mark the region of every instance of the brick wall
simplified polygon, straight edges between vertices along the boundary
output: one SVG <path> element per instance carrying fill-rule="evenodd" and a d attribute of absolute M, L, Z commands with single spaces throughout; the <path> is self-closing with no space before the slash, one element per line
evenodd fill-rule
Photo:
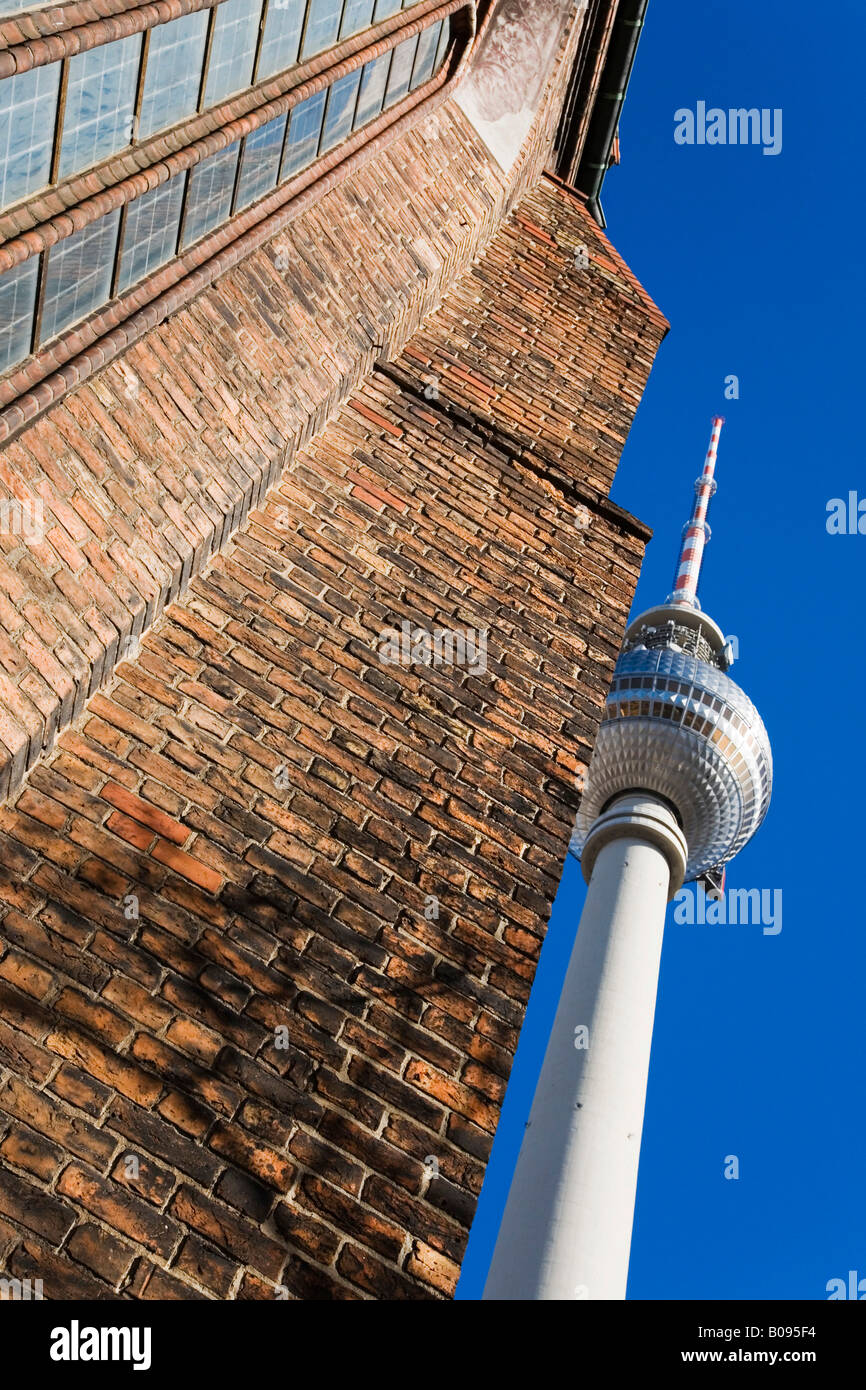
<path fill-rule="evenodd" d="M 398 356 L 377 366 L 180 600 L 170 603 L 148 635 L 0 815 L 0 1269 L 42 1279 L 46 1298 L 431 1298 L 452 1294 L 577 802 L 575 775 L 588 760 L 648 533 L 605 494 L 665 323 L 576 199 L 544 179 Z M 486 632 L 486 670 L 383 663 L 380 634 L 403 623 Z M 158 351 L 147 346 L 135 366 L 154 383 L 150 409 L 172 414 L 156 388 Z M 574 247 L 587 246 L 589 266 L 576 265 Z"/>
<path fill-rule="evenodd" d="M 515 201 L 537 180 L 553 140 L 567 72 L 581 33 L 581 16 L 573 21 L 553 64 L 531 137 L 508 175 L 500 169 L 455 101 L 449 99 L 347 175 L 335 168 L 291 205 L 219 253 L 220 278 L 182 308 L 186 290 L 160 311 L 140 311 L 151 330 L 137 342 L 135 321 L 117 330 L 100 359 L 132 342 L 121 355 L 52 405 L 52 391 L 44 381 L 29 394 L 29 406 L 45 412 L 27 426 L 21 403 L 9 406 L 2 423 L 20 432 L 0 453 L 0 483 L 13 497 L 41 499 L 46 521 L 43 538 L 0 535 L 0 798 L 18 786 L 25 771 L 52 747 L 58 731 L 80 717 L 86 699 L 110 677 L 118 659 L 222 546 L 298 450 L 323 426 L 381 355 L 395 353 L 488 242 Z M 57 374 L 61 387 L 81 381 L 81 358 Z M 254 209 L 235 220 L 244 227 L 258 215 Z"/>

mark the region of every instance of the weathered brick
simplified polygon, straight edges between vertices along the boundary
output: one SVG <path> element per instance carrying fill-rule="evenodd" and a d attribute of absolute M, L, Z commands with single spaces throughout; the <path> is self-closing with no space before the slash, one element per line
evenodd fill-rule
<path fill-rule="evenodd" d="M 73 1259 L 116 1289 L 128 1273 L 136 1257 L 136 1249 L 112 1236 L 102 1228 L 88 1221 L 76 1227 L 69 1239 L 66 1248 Z"/>
<path fill-rule="evenodd" d="M 446 1296 L 452 1296 L 455 1291 L 460 1271 L 460 1265 L 419 1240 L 414 1240 L 405 1264 L 406 1271 Z"/>
<path fill-rule="evenodd" d="M 116 783 L 109 781 L 102 786 L 100 793 L 101 797 L 115 807 L 129 819 L 151 829 L 166 839 L 182 846 L 190 837 L 190 832 L 173 818 Z M 146 843 L 153 839 L 152 834 Z"/>
<path fill-rule="evenodd" d="M 111 1170 L 110 1177 L 117 1183 L 137 1193 L 153 1206 L 162 1207 L 177 1184 L 177 1180 L 173 1174 L 151 1162 L 148 1158 L 138 1151 L 134 1145 L 130 1145 L 120 1152 Z"/>
<path fill-rule="evenodd" d="M 331 1265 L 341 1242 L 341 1236 L 308 1212 L 301 1210 L 294 1204 L 282 1203 L 274 1211 L 274 1222 L 281 1235 L 296 1249 L 302 1252 L 321 1265 Z"/>
<path fill-rule="evenodd" d="M 55 1144 L 51 1143 L 23 1126 L 13 1125 L 0 1145 L 0 1157 L 8 1163 L 37 1177 L 49 1185 L 65 1160 L 64 1151 Z"/>
<path fill-rule="evenodd" d="M 217 1196 L 256 1221 L 264 1221 L 274 1202 L 273 1192 L 243 1173 L 238 1172 L 233 1169 L 227 1169 L 221 1176 L 214 1190 Z"/>
<path fill-rule="evenodd" d="M 17 1117 L 66 1151 L 99 1167 L 104 1166 L 118 1147 L 114 1137 L 99 1130 L 84 1119 L 70 1112 L 46 1094 L 35 1090 L 13 1075 L 9 1077 L 0 1093 L 0 1110 Z"/>
<path fill-rule="evenodd" d="M 425 1201 L 419 1202 L 415 1197 L 385 1179 L 373 1175 L 364 1183 L 363 1194 L 364 1202 L 395 1222 L 401 1224 L 409 1234 L 421 1236 L 427 1244 L 458 1262 L 462 1257 L 467 1239 L 467 1231 L 456 1224 L 443 1213 L 430 1207 Z"/>
<path fill-rule="evenodd" d="M 9 1171 L 0 1168 L 0 1213 L 19 1223 L 28 1230 L 36 1232 L 54 1245 L 59 1245 L 74 1223 L 77 1215 L 72 1207 L 58 1198 L 47 1194 L 42 1190 Z"/>
<path fill-rule="evenodd" d="M 8 1260 L 7 1268 L 9 1275 L 23 1279 L 42 1280 L 44 1298 L 51 1301 L 107 1300 L 113 1297 L 110 1280 L 103 1281 L 105 1274 L 99 1270 L 99 1279 L 82 1269 L 81 1264 L 69 1259 L 66 1253 L 59 1255 L 42 1243 L 26 1236 Z M 70 1239 L 74 1241 L 76 1232 Z"/>
<path fill-rule="evenodd" d="M 379 1299 L 394 1300 L 406 1299 L 411 1300 L 423 1299 L 428 1296 L 421 1287 L 390 1266 L 386 1265 L 359 1247 L 346 1244 L 337 1259 L 337 1267 L 341 1275 L 369 1296 Z"/>
<path fill-rule="evenodd" d="M 73 1061 L 100 1081 L 115 1088 L 130 1099 L 145 1105 L 153 1104 L 163 1090 L 161 1082 L 127 1057 L 103 1047 L 77 1029 L 64 1025 L 62 1030 L 58 1028 L 47 1037 L 46 1044 L 57 1055 Z"/>
<path fill-rule="evenodd" d="M 283 1287 L 271 1284 L 247 1271 L 242 1279 L 235 1296 L 238 1300 L 271 1302 L 275 1300 L 287 1300 L 289 1296 L 287 1290 Z"/>
<path fill-rule="evenodd" d="M 239 1167 L 247 1171 L 265 1185 L 281 1193 L 288 1190 L 295 1170 L 294 1166 L 273 1150 L 256 1143 L 238 1127 L 218 1122 L 208 1139 L 209 1146 L 217 1153 Z"/>
<path fill-rule="evenodd" d="M 137 1242 L 145 1248 L 167 1258 L 177 1245 L 181 1229 L 169 1218 L 155 1212 L 143 1202 L 77 1163 L 72 1163 L 64 1171 L 57 1184 L 57 1191 L 74 1201 L 113 1229 Z"/>
<path fill-rule="evenodd" d="M 174 1270 L 182 1273 L 220 1298 L 225 1299 L 228 1295 L 240 1266 L 195 1236 L 190 1236 L 183 1242 L 173 1266 Z"/>
<path fill-rule="evenodd" d="M 128 1291 L 137 1299 L 148 1301 L 200 1301 L 208 1299 L 208 1294 L 188 1283 L 173 1276 L 149 1261 L 141 1260 L 128 1287 Z"/>
<path fill-rule="evenodd" d="M 180 1169 L 206 1186 L 210 1185 L 222 1166 L 203 1148 L 177 1132 L 174 1128 L 159 1117 L 117 1096 L 111 1103 L 105 1123 L 106 1130 L 117 1131 L 129 1145 L 124 1151 L 153 1155 L 167 1164 Z M 171 1096 L 160 1105 L 160 1110 L 168 1118 L 177 1113 L 177 1107 L 170 1107 Z M 174 1097 L 179 1102 L 182 1098 Z"/>
<path fill-rule="evenodd" d="M 96 1117 L 101 1114 L 111 1094 L 110 1090 L 86 1075 L 74 1066 L 63 1064 L 52 1078 L 51 1089 L 57 1096 L 66 1101 L 72 1106 Z"/>
<path fill-rule="evenodd" d="M 244 1265 L 249 1265 L 261 1274 L 276 1280 L 285 1260 L 285 1253 L 280 1245 L 271 1238 L 261 1233 L 255 1225 L 235 1215 L 226 1208 L 185 1185 L 175 1195 L 170 1205 L 170 1210 L 177 1220 L 192 1228 Z"/>
<path fill-rule="evenodd" d="M 83 575 L 63 573 L 39 620 L 55 622 L 82 654 L 75 681 L 106 663 L 78 730 L 63 732 L 0 821 L 0 1068 L 1 1238 L 63 1247 L 50 1267 L 70 1296 L 193 1299 L 445 1298 L 452 1295 L 578 798 L 574 772 L 587 764 L 648 533 L 605 496 L 664 325 L 574 196 L 536 173 L 507 218 L 498 192 L 485 208 L 485 244 L 450 246 L 450 273 L 371 370 L 370 334 L 362 329 L 363 383 L 311 333 L 301 350 L 292 337 L 300 322 L 264 251 L 163 324 L 127 356 L 142 376 L 138 407 L 118 406 L 119 367 L 112 365 L 21 436 L 14 460 L 28 476 L 69 455 L 89 497 L 56 563 L 84 558 Z M 473 627 L 487 634 L 487 671 L 383 663 L 379 635 L 403 622 Z M 266 335 L 275 366 L 245 385 L 224 354 L 229 284 L 249 317 L 268 295 L 287 317 Z M 170 606 L 115 678 L 113 605 L 126 582 L 145 585 L 149 625 L 163 601 Z M 299 403 L 292 353 L 346 378 L 321 383 L 329 404 Z M 220 551 L 207 530 L 254 506 L 205 573 L 192 574 L 192 548 Z M 383 318 L 354 304 L 332 344 Z M 185 400 L 183 445 L 154 401 Z M 583 241 L 599 270 L 575 275 L 572 248 Z M 450 112 L 449 137 L 468 155 L 466 121 Z M 435 239 L 447 214 L 424 202 Z M 578 503 L 592 514 L 585 532 L 572 524 Z M 63 664 L 63 639 L 38 636 Z M 280 486 L 256 509 L 284 459 Z"/>
<path fill-rule="evenodd" d="M 363 1208 L 357 1201 L 317 1178 L 310 1176 L 303 1179 L 297 1199 L 303 1206 L 307 1207 L 366 1246 L 389 1259 L 396 1261 L 402 1248 L 404 1237 L 403 1228 Z"/>

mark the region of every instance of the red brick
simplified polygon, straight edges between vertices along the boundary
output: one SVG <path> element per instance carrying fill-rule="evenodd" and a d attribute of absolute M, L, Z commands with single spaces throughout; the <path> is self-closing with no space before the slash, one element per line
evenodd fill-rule
<path fill-rule="evenodd" d="M 190 832 L 176 820 L 116 783 L 109 780 L 102 788 L 100 794 L 104 800 L 108 801 L 127 817 L 156 831 L 160 836 L 182 846 L 189 837 Z"/>
<path fill-rule="evenodd" d="M 221 875 L 210 869 L 196 858 L 166 841 L 159 838 L 151 851 L 153 858 L 171 867 L 174 871 L 210 893 L 216 893 L 222 881 Z"/>
<path fill-rule="evenodd" d="M 4 911 L 0 965 L 0 1153 L 8 1172 L 0 1234 L 60 1248 L 51 1275 L 75 1297 L 298 1299 L 445 1298 L 452 1294 L 576 806 L 575 769 L 587 764 L 648 533 L 605 498 L 663 326 L 574 196 L 546 181 L 530 189 L 538 165 L 521 187 L 520 217 L 500 223 L 505 181 L 450 250 L 449 272 L 404 309 L 383 306 L 406 288 L 396 260 L 352 306 L 350 331 L 315 296 L 345 288 L 300 257 L 293 273 L 316 309 L 312 325 L 263 250 L 160 324 L 124 358 L 142 385 L 135 406 L 121 397 L 121 365 L 113 364 L 22 433 L 0 463 L 57 490 L 89 536 L 57 517 L 88 563 L 79 573 L 69 544 L 33 631 L 78 684 L 104 687 L 29 775 L 16 806 L 1 818 Z M 381 630 L 404 619 L 427 626 L 475 625 L 489 634 L 489 672 L 384 665 L 374 654 Z M 148 634 L 114 681 L 106 654 L 146 602 Z M 7 577 L 0 562 L 0 613 L 36 612 L 27 569 Z M 354 324 L 378 325 L 387 338 L 401 313 L 409 348 L 389 339 L 374 368 Z M 446 194 L 420 197 L 433 248 L 448 239 Z M 236 316 L 249 323 L 255 371 L 236 357 Z M 572 275 L 569 246 L 589 245 L 594 274 Z M 449 123 L 442 148 L 485 160 Z M 592 527 L 578 537 L 571 520 L 578 499 L 591 509 Z M 280 489 L 244 521 L 280 468 Z M 331 257 L 330 231 L 315 239 L 315 257 Z M 123 915 L 127 892 L 139 898 L 138 919 Z M 299 392 L 296 365 L 302 361 L 314 379 Z M 422 394 L 429 374 L 438 377 L 438 400 Z M 40 715 L 22 707 L 38 743 Z"/>

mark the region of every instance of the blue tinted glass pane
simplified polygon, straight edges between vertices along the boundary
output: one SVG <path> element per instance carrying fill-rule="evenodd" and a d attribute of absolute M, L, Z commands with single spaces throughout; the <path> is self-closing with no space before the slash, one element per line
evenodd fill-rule
<path fill-rule="evenodd" d="M 143 139 L 156 131 L 164 129 L 195 112 L 197 108 L 206 38 L 209 10 L 202 10 L 182 17 L 151 29 L 139 130 L 139 136 Z"/>
<path fill-rule="evenodd" d="M 251 83 L 262 4 L 262 0 L 227 0 L 216 9 L 214 32 L 209 62 L 204 104 L 210 106 L 219 103 Z"/>
<path fill-rule="evenodd" d="M 446 17 L 442 23 L 442 27 L 434 65 L 434 72 L 438 70 L 444 58 L 448 44 L 450 32 L 450 18 Z"/>
<path fill-rule="evenodd" d="M 190 171 L 182 245 L 187 247 L 229 218 L 240 142 L 236 141 L 228 147 L 198 164 Z"/>
<path fill-rule="evenodd" d="M 48 258 L 40 340 L 44 342 L 85 316 L 109 298 L 120 214 L 117 209 L 56 244 L 47 254 Z"/>
<path fill-rule="evenodd" d="M 372 19 L 374 0 L 346 0 L 340 32 L 341 39 L 351 36 L 370 26 Z"/>
<path fill-rule="evenodd" d="M 301 103 L 292 110 L 283 164 L 280 177 L 284 179 L 306 166 L 315 158 L 317 154 L 327 90 L 323 89 Z"/>
<path fill-rule="evenodd" d="M 58 88 L 61 64 L 57 62 L 36 68 L 0 81 L 0 207 L 4 207 L 45 186 L 50 176 Z"/>
<path fill-rule="evenodd" d="M 341 18 L 342 0 L 309 0 L 309 14 L 303 44 L 302 57 L 305 59 L 322 51 L 336 42 Z"/>
<path fill-rule="evenodd" d="M 141 33 L 122 40 L 100 46 L 72 57 L 69 61 L 67 88 L 58 174 L 61 178 L 94 165 L 125 147 L 131 140 L 142 39 Z"/>
<path fill-rule="evenodd" d="M 384 103 L 386 108 L 401 100 L 408 92 L 418 40 L 418 34 L 396 46 L 394 50 Z"/>
<path fill-rule="evenodd" d="M 355 119 L 356 128 L 366 124 L 381 113 L 391 60 L 391 53 L 387 52 L 364 66 Z"/>
<path fill-rule="evenodd" d="M 322 152 L 331 148 L 345 138 L 351 131 L 355 107 L 361 76 L 361 69 L 355 69 L 333 83 L 329 90 L 329 98 L 323 126 L 321 145 Z"/>
<path fill-rule="evenodd" d="M 285 114 L 265 124 L 246 138 L 241 163 L 236 204 L 237 210 L 247 206 L 262 196 L 276 185 L 279 164 L 287 118 Z"/>
<path fill-rule="evenodd" d="M 186 173 L 176 176 L 132 202 L 128 207 L 117 290 L 121 292 L 140 281 L 175 255 Z"/>
<path fill-rule="evenodd" d="M 376 0 L 374 14 L 374 22 L 377 23 L 386 18 L 391 16 L 396 13 L 401 9 L 401 0 Z"/>
<path fill-rule="evenodd" d="M 432 76 L 436 52 L 440 36 L 440 24 L 436 23 L 425 30 L 419 35 L 414 67 L 409 90 L 414 90 L 428 80 Z"/>
<path fill-rule="evenodd" d="M 270 0 L 259 59 L 258 79 L 262 80 L 292 66 L 297 62 L 304 15 L 306 7 L 306 0 Z"/>
<path fill-rule="evenodd" d="M 19 362 L 29 354 L 38 275 L 39 257 L 34 257 L 0 276 L 0 372 L 6 371 L 10 367 Z"/>

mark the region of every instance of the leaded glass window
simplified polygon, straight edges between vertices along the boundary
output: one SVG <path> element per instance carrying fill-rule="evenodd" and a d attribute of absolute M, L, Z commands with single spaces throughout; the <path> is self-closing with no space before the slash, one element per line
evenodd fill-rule
<path fill-rule="evenodd" d="M 55 244 L 48 252 L 40 336 L 41 341 L 46 341 L 84 317 L 109 298 L 120 217 L 119 209 L 90 224 Z"/>
<path fill-rule="evenodd" d="M 287 120 L 287 114 L 267 123 L 245 138 L 236 198 L 236 211 L 244 208 L 262 196 L 276 185 Z"/>
<path fill-rule="evenodd" d="M 445 56 L 450 35 L 450 18 L 446 17 L 441 24 L 441 31 L 434 64 L 434 72 L 438 70 Z"/>
<path fill-rule="evenodd" d="M 191 245 L 227 219 L 231 211 L 240 142 L 235 140 L 231 145 L 202 161 L 190 171 L 182 243 L 183 248 Z"/>
<path fill-rule="evenodd" d="M 0 82 L 0 207 L 5 207 L 44 187 L 50 180 L 53 145 L 61 64 L 56 62 L 9 77 Z"/>
<path fill-rule="evenodd" d="M 340 35 L 341 40 L 353 36 L 371 25 L 374 5 L 374 0 L 345 0 Z"/>
<path fill-rule="evenodd" d="M 172 258 L 176 252 L 186 177 L 185 173 L 174 177 L 138 198 L 127 207 L 117 291 L 121 293 Z"/>
<path fill-rule="evenodd" d="M 302 0 L 269 0 L 259 60 L 257 79 L 263 80 L 294 65 L 298 60 L 306 3 Z"/>
<path fill-rule="evenodd" d="M 448 20 L 433 25 L 331 83 L 233 143 L 83 228 L 0 276 L 0 374 L 17 365 L 36 347 L 61 334 L 118 294 L 123 294 L 266 194 L 280 182 L 288 180 L 427 81 L 445 57 L 449 36 Z M 65 67 L 58 61 L 0 81 L 0 207 L 111 158 L 131 142 L 137 88 L 142 88 L 138 139 L 146 139 L 251 82 L 262 0 L 226 0 L 214 10 L 200 11 L 69 57 Z M 372 0 L 311 0 L 305 21 L 302 0 L 269 0 L 256 79 L 296 64 L 302 31 L 305 56 L 335 43 L 337 34 L 358 33 L 394 1 Z M 207 91 L 202 91 L 209 22 L 212 26 Z M 63 93 L 64 127 L 55 140 L 56 114 Z"/>
<path fill-rule="evenodd" d="M 262 4 L 262 0 L 226 0 L 214 12 L 214 28 L 208 65 L 208 72 L 204 98 L 204 107 L 216 105 L 248 85 L 252 77 Z"/>
<path fill-rule="evenodd" d="M 438 44 L 440 37 L 441 23 L 437 23 L 422 31 L 418 38 L 415 60 L 410 85 L 410 90 L 414 90 L 429 80 L 433 72 Z"/>
<path fill-rule="evenodd" d="M 386 108 L 394 104 L 407 95 L 409 88 L 418 40 L 418 34 L 394 47 L 384 104 Z"/>
<path fill-rule="evenodd" d="M 391 60 L 390 50 L 363 67 L 355 120 L 356 128 L 367 124 L 381 113 Z"/>
<path fill-rule="evenodd" d="M 138 135 L 141 140 L 195 113 L 198 105 L 209 13 L 203 9 L 150 29 L 145 81 Z"/>
<path fill-rule="evenodd" d="M 342 6 L 342 0 L 309 0 L 307 21 L 303 41 L 302 58 L 307 59 L 336 43 L 340 25 Z"/>
<path fill-rule="evenodd" d="M 285 179 L 308 165 L 317 155 L 327 94 L 327 88 L 316 93 L 292 109 L 281 175 L 281 179 Z"/>
<path fill-rule="evenodd" d="M 30 351 L 39 267 L 39 257 L 33 257 L 0 276 L 0 373 L 27 355 Z"/>
<path fill-rule="evenodd" d="M 330 86 L 326 113 L 324 118 L 320 148 L 320 152 L 325 152 L 347 137 L 353 127 L 353 120 L 361 75 L 361 69 L 356 69 L 346 74 Z"/>
<path fill-rule="evenodd" d="M 58 177 L 62 178 L 99 163 L 129 144 L 132 134 L 138 76 L 142 46 L 142 34 L 135 35 L 88 50 L 69 59 Z"/>

